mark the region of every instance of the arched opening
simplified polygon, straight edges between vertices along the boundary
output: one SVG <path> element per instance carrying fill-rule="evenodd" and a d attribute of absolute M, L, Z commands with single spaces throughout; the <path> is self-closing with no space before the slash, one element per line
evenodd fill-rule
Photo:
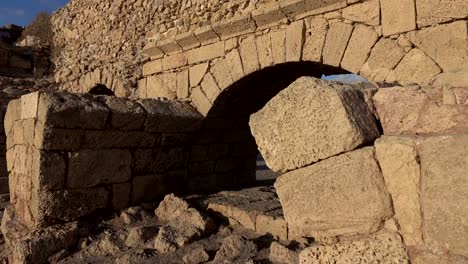
<path fill-rule="evenodd" d="M 235 189 L 262 184 L 271 184 L 279 174 L 269 170 L 267 165 L 263 160 L 258 150 L 254 139 L 250 131 L 249 122 L 250 115 L 262 109 L 268 101 L 301 76 L 309 76 L 319 78 L 324 75 L 350 74 L 342 69 L 312 62 L 291 62 L 269 67 L 251 74 L 241 79 L 222 91 L 215 101 L 207 115 L 202 129 L 199 134 L 195 136 L 195 143 L 192 152 L 190 168 L 191 177 L 195 185 L 191 186 L 191 190 L 210 189 L 216 189 L 220 190 Z"/>

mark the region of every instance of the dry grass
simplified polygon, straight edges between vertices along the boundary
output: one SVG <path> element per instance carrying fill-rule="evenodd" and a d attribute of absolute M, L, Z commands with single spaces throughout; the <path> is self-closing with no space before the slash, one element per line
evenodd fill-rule
<path fill-rule="evenodd" d="M 37 37 L 41 42 L 41 44 L 49 46 L 52 44 L 52 36 L 53 38 L 52 28 L 50 20 L 51 17 L 48 12 L 45 11 L 38 13 L 32 23 L 25 28 L 20 39 L 22 40 L 29 35 Z"/>

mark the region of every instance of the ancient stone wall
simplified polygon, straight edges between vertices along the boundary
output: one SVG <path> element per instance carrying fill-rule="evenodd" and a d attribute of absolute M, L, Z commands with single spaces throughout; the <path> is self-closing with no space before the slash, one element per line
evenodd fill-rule
<path fill-rule="evenodd" d="M 30 77 L 43 77 L 50 72 L 49 48 L 44 48 L 22 47 L 11 46 L 0 43 L 0 76 L 19 77 L 19 78 Z"/>
<path fill-rule="evenodd" d="M 121 209 L 130 205 L 146 201 L 153 201 L 170 192 L 180 192 L 184 190 L 183 182 L 187 182 L 190 135 L 200 127 L 202 116 L 188 104 L 177 102 L 168 102 L 151 99 L 136 102 L 112 97 L 79 96 L 66 93 L 37 92 L 22 96 L 19 100 L 10 101 L 5 120 L 5 128 L 7 135 L 7 162 L 10 175 L 11 197 L 10 201 L 19 222 L 28 227 L 47 226 L 57 222 L 74 220 L 100 209 L 108 208 Z"/>

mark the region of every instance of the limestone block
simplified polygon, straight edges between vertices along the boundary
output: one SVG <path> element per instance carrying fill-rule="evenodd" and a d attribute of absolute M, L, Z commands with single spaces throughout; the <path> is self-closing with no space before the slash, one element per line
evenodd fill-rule
<path fill-rule="evenodd" d="M 279 263 L 300 263 L 298 253 L 295 252 L 275 241 L 271 243 L 270 250 L 270 255 L 269 259 L 272 261 Z"/>
<path fill-rule="evenodd" d="M 200 84 L 208 69 L 209 63 L 202 63 L 204 64 L 200 64 L 192 66 L 189 70 L 190 86 L 190 87 L 194 87 Z"/>
<path fill-rule="evenodd" d="M 175 39 L 178 45 L 182 47 L 183 50 L 187 50 L 201 46 L 199 40 L 195 37 L 194 33 L 190 32 L 185 32 L 187 33 L 183 33 L 176 36 Z"/>
<path fill-rule="evenodd" d="M 167 74 L 156 75 L 148 77 L 146 86 L 147 88 L 146 98 L 153 98 L 164 97 L 170 99 L 175 99 L 176 97 L 175 89 L 176 83 L 176 79 L 171 77 L 177 76 L 173 73 L 165 73 Z"/>
<path fill-rule="evenodd" d="M 119 210 L 127 208 L 130 204 L 131 183 L 122 183 L 120 184 L 113 184 L 112 187 L 112 205 L 114 209 Z"/>
<path fill-rule="evenodd" d="M 90 97 L 80 96 L 65 92 L 41 92 L 39 96 L 38 115 L 37 120 L 48 126 L 66 128 L 100 129 L 104 128 L 110 110 L 91 96 Z"/>
<path fill-rule="evenodd" d="M 225 42 L 225 52 L 228 52 L 238 47 L 238 38 L 236 37 L 228 39 Z"/>
<path fill-rule="evenodd" d="M 186 55 L 183 53 L 178 53 L 180 54 L 175 54 L 164 57 L 161 61 L 163 71 L 170 70 L 175 68 L 179 68 L 187 64 L 187 58 L 183 55 Z"/>
<path fill-rule="evenodd" d="M 23 119 L 21 120 L 17 120 L 14 125 L 14 133 L 12 133 L 14 145 L 33 145 L 34 143 L 34 136 L 36 123 L 35 119 Z"/>
<path fill-rule="evenodd" d="M 360 72 L 361 75 L 365 77 L 369 80 L 380 81 L 385 81 L 385 80 L 393 68 L 399 63 L 406 53 L 396 42 L 390 39 L 385 38 L 381 38 L 375 45 L 372 49 L 371 53 L 368 60 L 363 66 Z"/>
<path fill-rule="evenodd" d="M 341 23 L 333 23 L 330 27 L 326 36 L 325 44 L 323 50 L 322 54 L 323 58 L 323 63 L 328 65 L 335 66 L 339 66 L 350 38 L 353 30 L 353 26 L 349 24 Z"/>
<path fill-rule="evenodd" d="M 248 260 L 257 255 L 258 251 L 257 246 L 252 242 L 239 235 L 231 235 L 224 239 L 222 244 L 220 248 L 217 252 L 214 259 L 214 263 L 233 263 L 237 261 L 241 263 L 249 263 Z"/>
<path fill-rule="evenodd" d="M 226 64 L 230 72 L 232 81 L 234 82 L 239 80 L 245 76 L 241 59 L 239 52 L 236 48 L 227 54 L 225 58 Z"/>
<path fill-rule="evenodd" d="M 32 186 L 37 190 L 59 190 L 65 188 L 66 166 L 65 159 L 63 155 L 59 153 L 47 151 L 41 151 L 35 150 L 31 152 L 30 151 L 29 155 L 35 155 L 31 158 L 33 159 L 32 175 L 31 173 L 32 181 Z"/>
<path fill-rule="evenodd" d="M 128 100 L 122 98 L 111 96 L 106 96 L 99 99 L 110 109 L 110 124 L 112 128 L 123 130 L 136 130 L 141 129 L 143 125 L 145 120 L 145 113 L 139 104 L 134 101 Z"/>
<path fill-rule="evenodd" d="M 72 129 L 67 129 L 53 128 L 46 126 L 44 126 L 37 122 L 35 129 L 34 136 L 34 145 L 37 149 L 46 150 L 75 150 L 79 149 L 82 143 L 83 130 Z"/>
<path fill-rule="evenodd" d="M 423 52 L 419 49 L 415 48 L 405 55 L 401 61 L 398 65 L 395 70 L 396 76 L 396 80 L 401 84 L 414 84 L 412 83 L 421 84 L 428 83 L 432 78 L 441 72 L 441 70 L 434 61 L 430 58 Z"/>
<path fill-rule="evenodd" d="M 89 149 L 98 149 L 121 148 L 150 147 L 158 146 L 161 137 L 160 135 L 143 131 L 125 131 L 105 130 L 102 131 L 85 131 L 83 147 Z"/>
<path fill-rule="evenodd" d="M 468 171 L 468 135 L 454 135 L 452 136 L 437 136 L 424 139 L 419 146 L 419 154 L 421 162 L 422 190 L 424 198 L 422 202 L 423 215 L 424 223 L 423 228 L 424 240 L 428 243 L 433 244 L 441 248 L 466 257 L 468 256 L 468 237 L 464 234 L 468 234 L 468 199 L 467 194 L 468 181 L 466 172 Z"/>
<path fill-rule="evenodd" d="M 272 48 L 273 62 L 275 65 L 280 64 L 286 62 L 286 32 L 285 30 L 281 30 L 279 31 L 273 31 L 270 33 L 270 37 Z"/>
<path fill-rule="evenodd" d="M 274 2 L 266 5 L 261 6 L 258 8 L 252 11 L 252 17 L 255 21 L 258 29 L 262 29 L 266 28 L 283 23 L 287 23 L 287 19 L 285 15 L 282 11 L 278 2 Z"/>
<path fill-rule="evenodd" d="M 361 91 L 352 87 L 309 77 L 302 77 L 281 92 L 267 103 L 263 109 L 252 115 L 249 122 L 251 131 L 262 154 L 269 168 L 275 171 L 286 171 L 296 169 L 343 152 L 352 150 L 361 145 L 373 141 L 379 134 L 373 115 L 365 102 Z"/>
<path fill-rule="evenodd" d="M 138 101 L 144 108 L 147 114 L 145 125 L 145 130 L 149 132 L 181 133 L 194 131 L 200 128 L 203 117 L 190 105 L 179 101 L 163 101 L 151 99 L 143 99 Z"/>
<path fill-rule="evenodd" d="M 302 61 L 314 61 L 318 62 L 322 61 L 322 51 L 327 33 L 328 28 L 328 24 L 327 20 L 322 17 L 318 16 L 310 19 L 311 20 L 306 20 L 309 25 L 308 25 L 306 34 L 307 36 L 304 44 L 304 48 L 302 54 Z"/>
<path fill-rule="evenodd" d="M 392 197 L 395 214 L 400 227 L 400 231 L 407 246 L 414 246 L 422 244 L 422 215 L 420 203 L 420 192 L 421 180 L 419 159 L 416 147 L 416 143 L 414 139 L 409 137 L 385 136 L 375 142 L 376 153 L 385 181 L 388 190 Z"/>
<path fill-rule="evenodd" d="M 286 53 L 286 61 L 300 61 L 302 56 L 302 48 L 303 48 L 305 28 L 303 19 L 295 22 L 291 23 L 291 25 L 286 28 L 286 37 L 285 46 L 286 50 L 285 55 Z"/>
<path fill-rule="evenodd" d="M 130 180 L 131 174 L 131 168 L 132 158 L 130 152 L 126 150 L 85 150 L 70 153 L 68 159 L 68 165 L 67 186 L 74 189 L 92 187 L 102 184 L 118 183 L 122 183 Z"/>
<path fill-rule="evenodd" d="M 468 87 L 444 87 L 443 90 L 443 102 L 444 104 L 453 105 L 468 105 Z"/>
<path fill-rule="evenodd" d="M 196 109 L 204 116 L 206 116 L 211 108 L 212 104 L 203 92 L 199 86 L 196 86 L 192 91 L 191 96 L 192 102 Z"/>
<path fill-rule="evenodd" d="M 37 113 L 39 100 L 39 96 L 40 92 L 35 92 L 33 93 L 32 93 L 21 96 L 21 103 L 22 105 L 21 110 L 22 108 L 21 115 L 21 119 L 35 118 L 37 117 Z"/>
<path fill-rule="evenodd" d="M 325 237 L 357 234 L 369 234 L 379 229 L 382 223 L 393 215 L 391 200 L 386 188 L 383 177 L 375 157 L 375 152 L 373 146 L 364 148 L 329 158 L 313 165 L 283 174 L 276 180 L 275 185 L 283 209 L 289 232 L 288 238 L 309 237 Z"/>
<path fill-rule="evenodd" d="M 215 43 L 198 48 L 190 50 L 185 53 L 185 57 L 186 57 L 189 64 L 195 64 L 197 63 L 211 60 L 215 58 L 221 57 L 225 55 L 224 46 L 224 41 L 220 41 Z"/>
<path fill-rule="evenodd" d="M 156 43 L 157 47 L 161 50 L 166 54 L 170 54 L 169 55 L 174 53 L 181 52 L 182 50 L 182 48 L 177 44 L 175 40 L 171 38 L 166 38 L 168 39 L 163 39 L 159 41 Z"/>
<path fill-rule="evenodd" d="M 140 174 L 165 173 L 169 171 L 173 171 L 179 169 L 184 169 L 186 165 L 188 156 L 188 152 L 183 149 L 179 147 L 180 148 L 171 148 L 167 150 L 163 149 L 153 148 L 155 149 L 138 149 L 135 153 L 135 162 L 134 169 L 136 173 Z"/>
<path fill-rule="evenodd" d="M 382 23 L 382 27 L 383 35 L 386 36 L 405 32 L 417 29 L 416 28 L 416 13 L 414 0 L 380 0 Z"/>
<path fill-rule="evenodd" d="M 194 30 L 194 33 L 196 37 L 200 42 L 202 46 L 216 42 L 218 42 L 220 39 L 216 32 L 212 29 L 212 27 L 208 25 Z"/>
<path fill-rule="evenodd" d="M 291 21 L 295 21 L 296 16 L 297 16 L 304 11 L 305 5 L 304 0 L 281 0 L 279 1 L 280 7 L 283 12 Z"/>
<path fill-rule="evenodd" d="M 220 93 L 220 89 L 218 86 L 211 73 L 207 73 L 204 78 L 201 84 L 201 87 L 206 96 L 211 103 L 215 102 L 214 101 Z M 226 71 L 223 71 L 227 69 L 223 68 L 220 72 L 226 75 L 230 73 Z"/>
<path fill-rule="evenodd" d="M 347 4 L 346 0 L 316 0 L 312 1 L 308 0 L 304 0 L 304 12 L 296 18 L 300 19 L 314 15 L 320 14 L 340 9 L 347 6 Z"/>
<path fill-rule="evenodd" d="M 332 262 L 341 263 L 380 263 L 384 264 L 399 263 L 409 263 L 409 258 L 406 252 L 406 248 L 398 234 L 392 233 L 384 233 L 369 237 L 347 241 L 340 242 L 334 245 L 326 245 L 314 246 L 304 249 L 299 255 L 299 263 L 304 264 L 323 264 Z"/>
<path fill-rule="evenodd" d="M 270 216 L 270 215 L 261 214 L 256 216 L 255 225 L 255 229 L 256 233 L 263 234 L 270 234 L 276 236 L 280 239 L 285 240 L 287 240 L 287 223 L 284 218 L 285 217 Z"/>
<path fill-rule="evenodd" d="M 356 4 L 347 7 L 342 10 L 342 14 L 343 18 L 356 22 L 362 23 L 373 26 L 376 26 L 380 24 L 380 7 L 379 0 L 369 0 L 361 3 Z"/>
<path fill-rule="evenodd" d="M 250 13 L 246 15 L 236 16 L 236 17 L 227 21 L 222 21 L 212 25 L 213 29 L 217 34 L 223 40 L 253 32 L 255 31 L 256 27 L 255 21 L 252 18 Z"/>
<path fill-rule="evenodd" d="M 189 97 L 189 73 L 188 69 L 177 73 L 176 90 L 177 98 L 180 99 L 184 99 Z"/>
<path fill-rule="evenodd" d="M 463 70 L 451 73 L 452 72 L 445 72 L 441 74 L 440 74 L 433 79 L 432 84 L 435 87 L 449 87 L 447 88 L 454 87 L 468 87 L 468 69 L 464 70 Z"/>
<path fill-rule="evenodd" d="M 5 114 L 4 123 L 4 127 L 5 135 L 9 136 L 12 129 L 15 121 L 21 119 L 21 112 L 22 104 L 20 99 L 16 99 L 18 100 L 11 100 L 8 104 L 8 106 Z"/>
<path fill-rule="evenodd" d="M 373 98 L 374 103 L 385 135 L 416 134 L 432 134 L 436 133 L 453 134 L 466 133 L 468 130 L 468 125 L 466 121 L 468 117 L 468 109 L 462 106 L 456 107 L 442 104 L 441 98 L 437 100 L 433 98 L 434 90 L 415 87 L 394 87 L 392 88 L 380 89 Z"/>
<path fill-rule="evenodd" d="M 143 66 L 143 76 L 148 76 L 154 74 L 159 73 L 163 71 L 162 64 L 162 59 L 158 59 L 145 63 Z"/>
<path fill-rule="evenodd" d="M 358 73 L 361 69 L 364 64 L 367 60 L 369 56 L 371 49 L 377 41 L 378 35 L 372 28 L 365 26 L 360 25 L 355 27 L 341 63 L 341 67 L 349 71 L 354 73 Z"/>
<path fill-rule="evenodd" d="M 445 72 L 455 72 L 468 69 L 468 46 L 466 42 L 466 39 L 468 35 L 468 27 L 466 21 L 458 21 L 449 24 L 445 24 L 434 27 L 426 28 L 418 31 L 412 32 L 408 34 L 409 40 L 413 43 L 436 62 Z"/>
<path fill-rule="evenodd" d="M 256 42 L 256 38 L 253 36 L 249 36 L 241 41 L 239 49 L 240 54 L 244 71 L 246 75 L 254 72 L 258 70 L 259 70 L 260 66 L 259 62 Z"/>
<path fill-rule="evenodd" d="M 256 42 L 257 45 L 258 59 L 262 69 L 273 65 L 273 61 L 272 50 L 270 35 L 269 34 L 265 34 L 257 37 Z"/>
<path fill-rule="evenodd" d="M 71 190 L 48 191 L 34 192 L 31 202 L 35 221 L 35 226 L 46 226 L 55 221 L 64 221 L 68 222 L 76 220 L 81 217 L 88 215 L 99 209 L 106 208 L 109 202 L 109 193 L 105 188 L 102 187 L 98 188 L 77 189 Z"/>
<path fill-rule="evenodd" d="M 143 176 L 138 176 L 133 178 L 132 183 L 131 204 L 138 204 L 142 202 L 153 202 L 161 198 L 166 194 L 170 192 L 163 184 L 163 175 L 145 175 Z"/>
<path fill-rule="evenodd" d="M 158 59 L 164 56 L 164 52 L 159 49 L 154 43 L 149 43 L 144 47 L 143 52 L 144 54 L 152 59 Z"/>
<path fill-rule="evenodd" d="M 429 0 L 416 0 L 417 23 L 419 28 L 439 24 L 450 21 L 454 19 L 459 19 L 466 18 L 468 13 L 468 3 L 463 0 L 447 1 L 449 0 L 436 1 L 436 2 Z"/>
<path fill-rule="evenodd" d="M 459 259 L 461 260 L 452 259 L 446 256 L 442 256 L 434 254 L 430 252 L 417 252 L 417 254 L 411 254 L 411 263 L 414 264 L 446 264 L 459 263 L 463 263 L 463 260 Z"/>
<path fill-rule="evenodd" d="M 216 81 L 217 85 L 221 91 L 227 88 L 233 84 L 235 80 L 233 80 L 230 72 L 231 70 L 228 66 L 225 58 L 220 60 L 218 60 L 215 64 L 211 65 L 211 67 L 210 71 Z M 204 81 L 209 78 L 209 74 L 206 74 L 205 77 L 202 82 L 202 88 L 203 90 L 210 100 L 212 99 L 203 86 Z"/>

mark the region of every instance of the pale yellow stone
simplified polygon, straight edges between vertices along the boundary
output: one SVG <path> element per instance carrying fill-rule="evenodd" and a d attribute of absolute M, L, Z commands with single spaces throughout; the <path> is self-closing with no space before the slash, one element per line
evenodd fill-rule
<path fill-rule="evenodd" d="M 21 110 L 22 108 L 21 115 L 21 119 L 36 118 L 37 116 L 39 96 L 40 92 L 33 92 L 35 93 L 31 93 L 21 96 L 21 105 L 22 103 Z"/>
<path fill-rule="evenodd" d="M 215 43 L 198 48 L 190 50 L 185 53 L 185 57 L 186 57 L 189 64 L 195 64 L 201 62 L 208 61 L 215 58 L 219 57 L 224 56 L 225 52 L 224 47 L 224 41 L 220 41 Z"/>
<path fill-rule="evenodd" d="M 196 65 L 192 66 L 189 70 L 190 86 L 190 87 L 194 87 L 198 85 L 201 81 L 206 73 L 208 69 L 209 63 L 203 63 L 201 64 Z"/>
<path fill-rule="evenodd" d="M 330 27 L 326 36 L 326 39 L 322 54 L 323 58 L 323 63 L 328 65 L 335 66 L 339 66 L 350 38 L 353 30 L 353 26 L 348 24 L 342 23 L 333 23 Z"/>
<path fill-rule="evenodd" d="M 231 76 L 230 71 L 231 69 L 228 67 L 226 59 L 221 59 L 211 66 L 210 71 L 212 75 L 216 81 L 217 85 L 221 91 L 232 85 L 234 81 Z M 210 96 L 207 97 L 210 98 Z M 205 77 L 206 79 L 206 74 Z M 203 84 L 202 87 L 203 89 Z"/>
<path fill-rule="evenodd" d="M 227 67 L 230 69 L 230 73 L 233 81 L 237 81 L 244 77 L 244 73 L 242 64 L 239 52 L 236 48 L 226 55 L 226 59 L 225 57 Z"/>
<path fill-rule="evenodd" d="M 193 89 L 192 88 L 191 96 L 192 102 L 196 109 L 204 116 L 206 116 L 211 108 L 212 104 L 211 103 L 203 92 L 199 86 L 198 86 Z"/>
<path fill-rule="evenodd" d="M 395 70 L 396 76 L 396 80 L 403 85 L 416 83 L 417 84 L 423 84 L 427 83 L 435 76 L 441 72 L 441 70 L 434 61 L 425 54 L 419 49 L 416 48 L 411 50 L 408 54 L 406 54 L 398 65 Z"/>
<path fill-rule="evenodd" d="M 247 15 L 237 16 L 227 21 L 222 21 L 212 25 L 213 29 L 222 40 L 228 39 L 234 37 L 245 34 L 255 31 L 256 27 L 255 21 L 252 18 L 250 14 Z"/>
<path fill-rule="evenodd" d="M 380 24 L 380 7 L 379 0 L 366 0 L 364 2 L 352 5 L 343 9 L 342 14 L 343 18 L 356 22 L 363 23 L 369 25 L 376 26 Z"/>
<path fill-rule="evenodd" d="M 377 34 L 371 27 L 360 25 L 355 27 L 341 63 L 342 68 L 354 73 L 358 73 L 368 58 L 371 50 L 378 38 Z"/>
<path fill-rule="evenodd" d="M 286 62 L 286 34 L 285 30 L 281 30 L 279 31 L 274 31 L 270 33 L 270 37 L 272 48 L 273 60 L 274 64 L 278 64 Z"/>
<path fill-rule="evenodd" d="M 258 57 L 261 68 L 265 68 L 269 66 L 273 65 L 273 59 L 271 43 L 270 35 L 269 34 L 265 34 L 257 37 L 256 41 L 257 47 Z"/>
<path fill-rule="evenodd" d="M 157 60 L 151 61 L 143 65 L 143 76 L 146 76 L 161 72 L 163 71 L 162 62 L 161 58 Z"/>
<path fill-rule="evenodd" d="M 302 48 L 303 48 L 305 28 L 303 19 L 293 23 L 288 27 L 286 29 L 286 45 L 285 43 L 286 51 L 286 61 L 290 62 L 291 61 L 300 61 L 302 56 Z"/>
<path fill-rule="evenodd" d="M 256 71 L 259 70 L 260 66 L 258 56 L 255 36 L 249 36 L 241 41 L 239 49 L 240 54 L 244 71 L 246 75 Z"/>
<path fill-rule="evenodd" d="M 328 24 L 327 20 L 322 17 L 318 16 L 310 19 L 309 25 L 306 34 L 306 39 L 304 45 L 303 53 L 302 57 L 303 61 L 313 61 L 320 62 L 322 59 L 322 50 L 325 43 L 328 28 Z"/>
<path fill-rule="evenodd" d="M 468 17 L 468 1 L 462 0 L 441 0 L 437 1 L 427 0 L 416 0 L 417 22 L 419 28 L 439 24 L 456 19 L 462 19 Z"/>
<path fill-rule="evenodd" d="M 219 94 L 220 93 L 220 89 L 218 86 L 211 73 L 207 73 L 201 83 L 201 87 L 206 96 L 212 104 L 216 98 Z"/>
<path fill-rule="evenodd" d="M 383 36 L 386 36 L 409 31 L 416 29 L 416 13 L 414 0 L 380 0 L 382 23 Z"/>
<path fill-rule="evenodd" d="M 178 73 L 177 74 L 177 80 L 176 84 L 177 88 L 176 90 L 177 98 L 180 99 L 184 99 L 188 97 L 189 95 L 189 71 L 187 70 L 185 70 Z"/>

